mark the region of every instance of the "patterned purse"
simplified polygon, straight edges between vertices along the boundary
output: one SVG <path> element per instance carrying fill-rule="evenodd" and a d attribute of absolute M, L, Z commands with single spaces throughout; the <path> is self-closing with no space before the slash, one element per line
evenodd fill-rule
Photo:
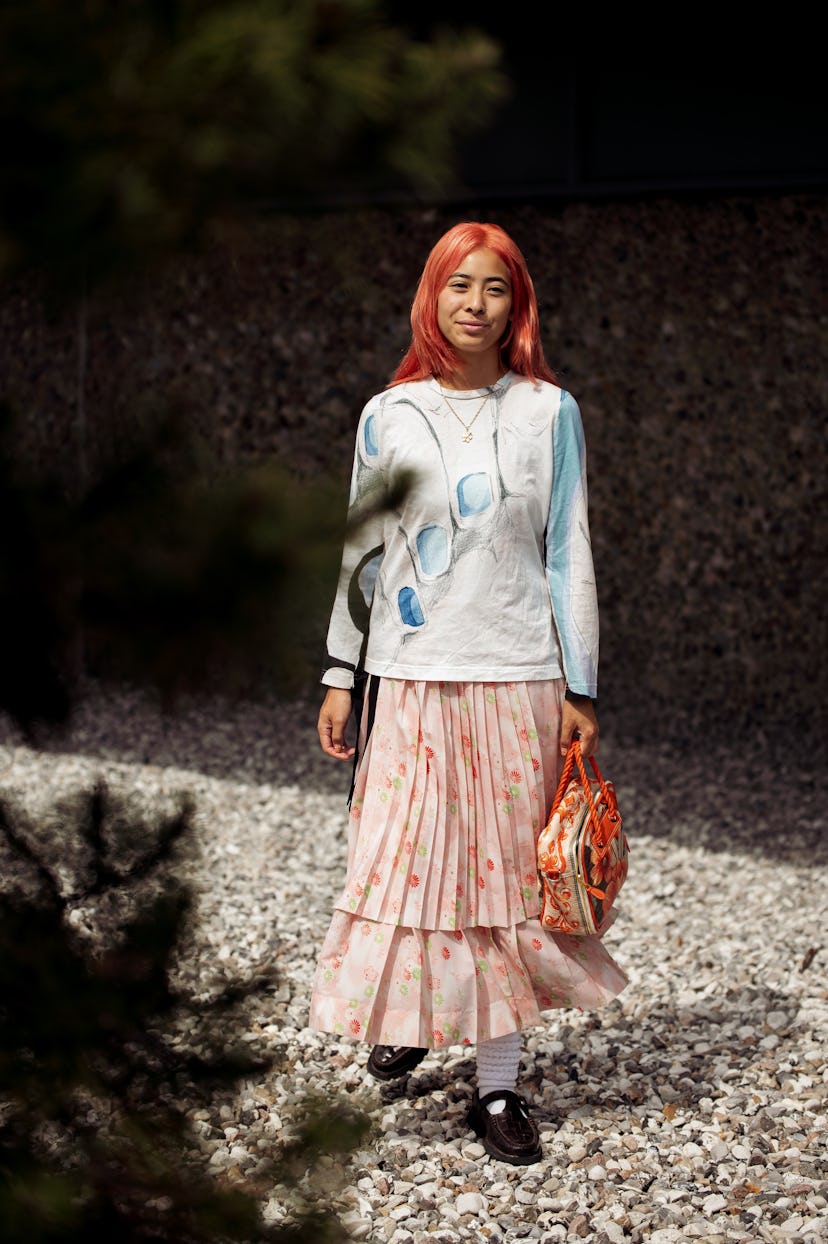
<path fill-rule="evenodd" d="M 587 774 L 579 741 L 575 738 L 569 748 L 547 823 L 538 839 L 538 856 L 542 926 L 554 931 L 581 936 L 606 932 L 614 917 L 611 908 L 627 876 L 629 847 L 618 808 L 614 785 L 603 778 L 594 757 L 589 758 L 594 777 Z"/>

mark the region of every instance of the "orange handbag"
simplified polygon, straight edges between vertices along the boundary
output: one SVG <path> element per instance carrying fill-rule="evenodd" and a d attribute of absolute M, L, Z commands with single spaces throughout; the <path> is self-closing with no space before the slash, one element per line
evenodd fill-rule
<path fill-rule="evenodd" d="M 575 738 L 569 748 L 547 823 L 538 839 L 538 867 L 540 887 L 542 926 L 554 931 L 581 936 L 604 933 L 615 915 L 611 909 L 628 873 L 629 845 L 623 828 L 613 783 L 604 779 L 593 757 L 588 758 L 593 774 L 588 776 L 579 741 Z"/>

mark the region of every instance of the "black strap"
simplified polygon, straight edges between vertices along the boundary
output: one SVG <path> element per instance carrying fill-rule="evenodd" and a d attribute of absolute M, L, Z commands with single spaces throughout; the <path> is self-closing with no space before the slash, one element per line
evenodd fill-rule
<path fill-rule="evenodd" d="M 357 768 L 360 757 L 359 746 L 362 730 L 362 716 L 367 712 L 365 736 L 366 745 L 374 723 L 380 678 L 369 676 L 361 669 L 355 676 L 354 687 L 352 691 L 352 706 L 357 732 L 351 783 L 347 804 L 350 810 L 355 787 Z"/>

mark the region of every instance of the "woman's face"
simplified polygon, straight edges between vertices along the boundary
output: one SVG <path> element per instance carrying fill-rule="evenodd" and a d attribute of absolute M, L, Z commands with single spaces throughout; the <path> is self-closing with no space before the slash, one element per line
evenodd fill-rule
<path fill-rule="evenodd" d="M 461 356 L 478 358 L 490 351 L 497 351 L 499 341 L 506 331 L 512 304 L 512 291 L 507 267 L 493 251 L 483 248 L 470 252 L 454 271 L 449 274 L 437 300 L 438 326 L 447 340 Z"/>

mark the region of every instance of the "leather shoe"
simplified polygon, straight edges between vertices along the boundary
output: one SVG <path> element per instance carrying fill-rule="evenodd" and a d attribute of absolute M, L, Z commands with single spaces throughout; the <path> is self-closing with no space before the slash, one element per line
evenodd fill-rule
<path fill-rule="evenodd" d="M 529 1114 L 525 1101 L 516 1093 L 510 1090 L 495 1090 L 481 1098 L 475 1089 L 468 1117 L 468 1124 L 480 1139 L 483 1146 L 489 1154 L 505 1162 L 515 1165 L 527 1165 L 540 1161 L 542 1154 L 538 1129 Z M 487 1108 L 488 1103 L 505 1100 L 505 1108 L 497 1114 L 490 1113 Z"/>
<path fill-rule="evenodd" d="M 378 1045 L 373 1047 L 367 1063 L 367 1069 L 375 1078 L 386 1081 L 402 1077 L 417 1066 L 429 1052 L 427 1048 L 405 1047 Z"/>

